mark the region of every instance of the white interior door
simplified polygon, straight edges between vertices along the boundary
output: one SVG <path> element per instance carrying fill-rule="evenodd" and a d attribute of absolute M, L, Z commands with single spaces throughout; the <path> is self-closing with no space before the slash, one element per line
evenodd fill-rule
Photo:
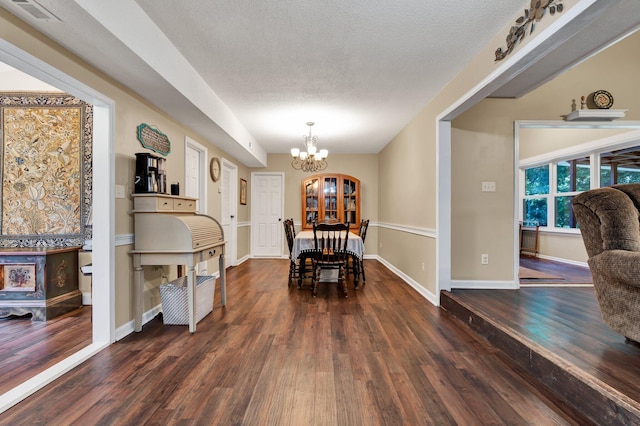
<path fill-rule="evenodd" d="M 206 192 L 206 169 L 207 149 L 188 137 L 185 137 L 185 173 L 184 188 L 180 188 L 180 195 L 196 198 L 196 212 L 206 214 L 207 205 Z M 201 262 L 196 267 L 197 274 L 207 274 L 207 262 Z"/>
<path fill-rule="evenodd" d="M 207 164 L 208 152 L 207 148 L 188 137 L 185 137 L 185 177 L 184 188 L 180 188 L 180 195 L 197 198 L 197 206 L 196 211 L 203 214 L 207 214 L 207 197 L 206 186 Z"/>
<path fill-rule="evenodd" d="M 238 174 L 236 165 L 224 159 L 222 160 L 221 181 L 221 222 L 226 242 L 225 248 L 226 258 L 226 265 L 231 266 L 235 265 L 237 261 L 237 215 L 238 193 Z"/>
<path fill-rule="evenodd" d="M 254 256 L 279 257 L 283 255 L 282 236 L 284 232 L 282 224 L 284 209 L 284 175 L 280 173 L 252 173 L 252 196 L 251 194 L 252 226 L 252 252 Z"/>

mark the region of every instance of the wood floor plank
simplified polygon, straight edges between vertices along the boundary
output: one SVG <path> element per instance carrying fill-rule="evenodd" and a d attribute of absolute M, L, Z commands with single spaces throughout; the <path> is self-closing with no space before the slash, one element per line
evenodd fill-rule
<path fill-rule="evenodd" d="M 322 285 L 315 299 L 306 285 L 302 290 L 287 285 L 288 263 L 286 259 L 252 259 L 228 270 L 228 306 L 220 308 L 218 293 L 214 311 L 199 322 L 196 334 L 189 333 L 186 326 L 164 326 L 159 316 L 145 325 L 142 331 L 122 339 L 0 416 L 0 424 L 46 424 L 81 423 L 131 425 L 172 424 L 384 425 L 415 424 L 453 425 L 458 424 L 540 424 L 542 418 L 556 424 L 575 424 L 571 417 L 563 415 L 561 401 L 555 401 L 537 391 L 490 346 L 449 315 L 428 302 L 379 262 L 366 260 L 367 284 L 356 291 L 349 280 L 349 297 L 345 299 L 334 285 Z M 498 298 L 496 307 L 508 305 Z"/>

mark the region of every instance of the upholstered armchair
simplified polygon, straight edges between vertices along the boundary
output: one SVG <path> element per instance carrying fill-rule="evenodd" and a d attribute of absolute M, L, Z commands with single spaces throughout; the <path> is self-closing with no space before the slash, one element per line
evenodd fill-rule
<path fill-rule="evenodd" d="M 627 184 L 596 189 L 584 192 L 574 197 L 572 203 L 575 215 L 579 225 L 588 256 L 588 262 L 592 275 L 597 298 L 604 321 L 614 330 L 629 339 L 640 342 L 640 184 Z"/>

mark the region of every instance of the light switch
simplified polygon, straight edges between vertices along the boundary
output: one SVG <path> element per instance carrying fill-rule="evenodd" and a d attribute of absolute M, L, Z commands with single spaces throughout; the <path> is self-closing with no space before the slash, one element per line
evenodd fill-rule
<path fill-rule="evenodd" d="M 115 185 L 115 198 L 121 198 L 119 199 L 125 198 L 125 186 L 123 185 Z"/>
<path fill-rule="evenodd" d="M 496 183 L 494 182 L 482 182 L 482 192 L 495 192 L 496 190 Z"/>

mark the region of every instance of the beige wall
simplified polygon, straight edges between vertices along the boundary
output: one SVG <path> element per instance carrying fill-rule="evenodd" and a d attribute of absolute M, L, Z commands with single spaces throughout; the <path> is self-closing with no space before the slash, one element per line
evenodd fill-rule
<path fill-rule="evenodd" d="M 628 129 L 575 129 L 565 128 L 561 129 L 555 128 L 521 128 L 518 135 L 519 141 L 519 159 L 522 160 L 532 157 L 546 154 L 550 152 L 572 147 L 599 139 L 620 134 L 631 131 Z M 622 121 L 618 121 L 615 123 L 622 123 Z"/>
<path fill-rule="evenodd" d="M 368 219 L 373 223 L 378 221 L 378 194 L 379 190 L 378 177 L 378 154 L 361 155 L 335 154 L 330 153 L 328 159 L 328 167 L 319 173 L 333 173 L 350 175 L 360 180 L 361 200 L 361 219 Z M 285 177 L 285 192 L 284 196 L 285 208 L 284 216 L 288 219 L 292 217 L 299 228 L 302 218 L 301 181 L 311 175 L 291 167 L 291 156 L 287 154 L 268 154 L 267 161 L 268 167 L 251 169 L 256 172 L 283 172 Z M 367 255 L 376 254 L 377 232 L 374 226 L 370 225 L 365 242 L 365 251 Z"/>
<path fill-rule="evenodd" d="M 435 267 L 426 271 L 426 275 L 421 272 L 422 259 L 434 255 L 437 239 L 428 232 L 436 227 L 437 200 L 436 175 L 438 170 L 437 119 L 503 64 L 494 61 L 495 48 L 505 46 L 505 36 L 509 31 L 511 21 L 464 68 L 446 87 L 427 103 L 425 107 L 380 153 L 380 197 L 381 203 L 379 217 L 380 223 L 392 225 L 379 233 L 379 254 L 429 292 L 435 294 L 437 288 Z M 452 137 L 452 168 L 457 177 L 441 177 L 456 186 L 452 189 L 452 266 L 451 279 L 497 280 L 513 279 L 513 232 L 508 221 L 495 221 L 497 210 L 504 218 L 512 217 L 513 187 L 513 153 L 512 140 L 514 111 L 499 111 L 497 115 L 488 115 L 480 127 L 464 128 L 455 122 Z M 537 114 L 523 114 L 521 118 L 536 119 L 555 117 L 567 113 L 565 104 L 550 106 L 549 99 L 559 98 L 555 92 L 536 102 Z M 525 39 L 505 62 L 542 33 L 561 16 L 546 17 L 536 25 L 536 32 Z M 481 197 L 480 186 L 483 180 L 497 181 L 498 193 Z M 402 226 L 419 227 L 427 233 L 423 236 L 414 233 L 411 239 L 421 241 L 409 241 Z M 402 260 L 394 251 L 401 244 L 413 244 L 416 249 L 409 251 Z M 480 253 L 490 253 L 490 264 L 480 268 Z M 565 13 L 581 1 L 564 1 Z M 479 144 L 467 139 L 477 133 Z M 461 184 L 462 173 L 469 177 Z M 606 73 L 612 66 L 600 70 Z M 510 210 L 502 214 L 502 208 Z M 449 238 L 440 234 L 437 238 Z M 492 141 L 496 137 L 496 146 Z"/>
<path fill-rule="evenodd" d="M 625 39 L 596 56 L 582 63 L 520 99 L 486 99 L 453 121 L 454 133 L 452 150 L 454 194 L 452 218 L 453 226 L 452 251 L 455 255 L 452 264 L 453 276 L 457 279 L 477 278 L 507 279 L 512 274 L 513 214 L 513 144 L 513 124 L 515 120 L 559 120 L 563 114 L 570 112 L 571 100 L 599 89 L 606 89 L 614 96 L 614 108 L 628 109 L 626 120 L 640 120 L 640 85 L 635 77 L 640 61 L 634 53 L 640 44 L 640 32 Z M 558 129 L 539 131 L 542 137 L 531 144 L 531 137 L 521 147 L 527 156 L 538 155 L 586 141 L 586 132 L 597 138 L 616 132 L 603 130 L 575 131 Z M 540 252 L 544 255 L 582 262 L 586 262 L 587 257 L 581 238 L 575 235 L 541 233 Z M 484 180 L 496 181 L 498 190 L 495 194 L 480 192 L 480 183 Z M 479 262 L 479 253 L 490 253 L 490 267 L 485 274 Z M 500 222 L 490 218 L 495 215 Z M 534 132 L 528 129 L 525 134 Z"/>

